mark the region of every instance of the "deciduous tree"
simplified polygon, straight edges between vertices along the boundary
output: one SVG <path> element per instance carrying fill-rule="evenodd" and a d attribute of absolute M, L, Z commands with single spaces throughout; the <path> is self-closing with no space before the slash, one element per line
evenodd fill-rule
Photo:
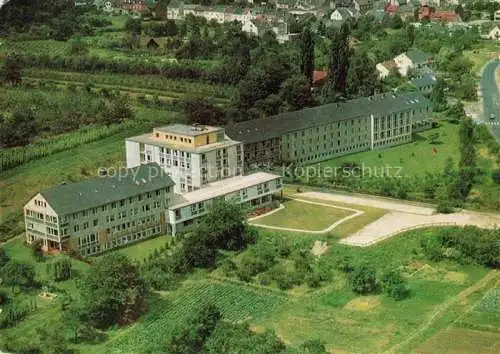
<path fill-rule="evenodd" d="M 129 323 L 139 316 L 147 298 L 147 288 L 137 269 L 125 255 L 118 253 L 112 253 L 102 257 L 92 266 L 92 270 L 86 274 L 80 285 L 80 293 L 85 311 L 83 314 L 84 318 L 92 325 L 99 328 L 106 328 L 114 324 L 118 324 Z"/>

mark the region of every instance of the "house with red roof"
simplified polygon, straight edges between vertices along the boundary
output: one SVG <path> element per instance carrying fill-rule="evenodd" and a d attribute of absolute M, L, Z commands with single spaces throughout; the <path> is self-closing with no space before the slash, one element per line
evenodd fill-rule
<path fill-rule="evenodd" d="M 419 12 L 419 20 L 428 20 L 432 22 L 440 22 L 455 23 L 460 21 L 459 16 L 453 11 L 436 10 L 435 8 L 430 7 L 427 5 L 421 5 Z"/>

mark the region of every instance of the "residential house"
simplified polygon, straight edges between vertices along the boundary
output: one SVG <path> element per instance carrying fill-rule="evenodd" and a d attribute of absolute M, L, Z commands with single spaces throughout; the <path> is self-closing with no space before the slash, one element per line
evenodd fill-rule
<path fill-rule="evenodd" d="M 263 164 L 275 164 L 284 162 L 305 163 L 316 162 L 361 151 L 367 151 L 410 142 L 413 131 L 427 128 L 431 126 L 432 111 L 430 101 L 420 93 L 412 92 L 395 95 L 389 94 L 381 94 L 340 103 L 335 103 L 281 114 L 276 116 L 230 124 L 226 126 L 226 135 L 244 143 L 244 160 L 247 167 L 254 167 Z"/>
<path fill-rule="evenodd" d="M 129 12 L 146 12 L 148 11 L 156 5 L 156 0 L 122 0 L 120 6 L 121 9 L 126 11 Z"/>
<path fill-rule="evenodd" d="M 446 22 L 451 23 L 460 22 L 459 16 L 453 11 L 436 10 L 428 5 L 421 5 L 419 12 L 419 20 L 428 20 L 434 22 Z"/>
<path fill-rule="evenodd" d="M 250 20 L 245 20 L 241 22 L 242 24 L 242 31 L 253 35 L 258 36 L 259 32 L 259 30 L 257 26 Z"/>
<path fill-rule="evenodd" d="M 500 22 L 500 10 L 496 11 L 495 10 L 494 17 L 494 21 L 499 22 Z"/>
<path fill-rule="evenodd" d="M 357 10 L 343 7 L 339 7 L 334 10 L 330 16 L 330 20 L 335 21 L 345 21 L 352 18 L 357 18 L 359 17 L 359 13 Z"/>
<path fill-rule="evenodd" d="M 422 94 L 427 94 L 431 93 L 434 87 L 437 83 L 437 80 L 435 75 L 431 72 L 426 72 L 416 76 L 410 80 L 409 79 L 409 83 L 417 88 L 419 92 L 424 93 Z"/>
<path fill-rule="evenodd" d="M 499 26 L 495 26 L 494 28 L 490 30 L 487 36 L 488 39 L 495 40 L 500 40 L 500 30 Z"/>
<path fill-rule="evenodd" d="M 399 6 L 397 4 L 391 3 L 390 2 L 386 4 L 384 11 L 390 16 L 394 16 L 398 11 Z"/>
<path fill-rule="evenodd" d="M 398 70 L 402 76 L 407 76 L 410 70 L 417 70 L 423 68 L 427 66 L 431 63 L 431 59 L 429 55 L 419 50 L 408 50 L 408 51 L 397 56 L 394 59 Z"/>
<path fill-rule="evenodd" d="M 395 70 L 397 70 L 397 65 L 395 61 L 393 60 L 389 60 L 376 64 L 376 69 L 379 74 L 379 79 L 383 79 L 387 77 Z"/>
<path fill-rule="evenodd" d="M 372 10 L 374 5 L 374 0 L 353 0 L 353 4 L 355 9 L 359 12 L 361 13 L 365 13 L 368 11 Z"/>

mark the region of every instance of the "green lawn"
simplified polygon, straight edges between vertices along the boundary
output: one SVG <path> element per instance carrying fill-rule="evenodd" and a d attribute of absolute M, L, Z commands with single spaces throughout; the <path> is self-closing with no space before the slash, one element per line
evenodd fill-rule
<path fill-rule="evenodd" d="M 386 210 L 358 205 L 355 205 L 312 198 L 304 197 L 300 194 L 297 194 L 293 197 L 307 200 L 343 207 L 352 208 L 364 212 L 363 214 L 342 223 L 329 232 L 333 236 L 337 238 L 343 238 L 361 229 L 386 214 Z"/>
<path fill-rule="evenodd" d="M 426 172 L 434 173 L 438 172 L 442 172 L 446 160 L 449 156 L 457 163 L 459 157 L 458 142 L 458 125 L 444 122 L 440 127 L 419 133 L 415 134 L 412 143 L 401 145 L 380 150 L 363 152 L 332 159 L 319 164 L 323 167 L 340 167 L 343 163 L 354 162 L 363 166 L 372 168 L 373 173 L 380 173 L 385 166 L 392 166 L 390 171 L 395 172 L 399 167 L 401 176 L 409 176 L 422 175 Z M 429 136 L 437 132 L 441 135 L 434 145 L 429 142 Z M 432 151 L 435 148 L 437 152 Z"/>
<path fill-rule="evenodd" d="M 347 216 L 353 214 L 353 212 L 328 206 L 318 205 L 302 202 L 295 200 L 290 200 L 283 203 L 285 208 L 270 215 L 251 222 L 251 223 L 277 227 L 281 227 L 315 231 L 319 231 L 327 228 L 334 223 Z"/>
<path fill-rule="evenodd" d="M 141 262 L 150 255 L 154 253 L 154 251 L 165 245 L 165 244 L 170 237 L 164 236 L 161 236 L 151 239 L 140 242 L 134 244 L 120 249 L 116 251 L 127 256 L 132 260 Z"/>

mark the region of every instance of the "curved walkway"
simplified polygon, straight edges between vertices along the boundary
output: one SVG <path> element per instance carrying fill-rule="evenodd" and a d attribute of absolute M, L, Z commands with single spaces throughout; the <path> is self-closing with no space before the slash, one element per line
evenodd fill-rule
<path fill-rule="evenodd" d="M 252 218 L 248 220 L 251 225 L 269 229 L 284 231 L 299 232 L 307 233 L 312 234 L 323 234 L 328 232 L 332 230 L 339 225 L 346 221 L 356 217 L 363 214 L 364 212 L 356 209 L 338 206 L 306 200 L 297 198 L 292 198 L 290 199 L 305 203 L 317 205 L 339 209 L 346 210 L 354 213 L 339 220 L 332 224 L 328 227 L 322 230 L 312 230 L 291 228 L 272 226 L 263 224 L 255 223 L 253 221 L 273 214 L 285 208 L 285 207 L 282 203 L 279 208 L 262 215 Z"/>
<path fill-rule="evenodd" d="M 340 240 L 340 243 L 356 246 L 369 246 L 403 232 L 413 229 L 435 226 L 452 225 L 457 225 L 462 226 L 469 225 L 473 225 L 484 228 L 494 228 L 500 225 L 500 214 L 490 214 L 467 211 L 463 211 L 451 214 L 436 214 L 433 208 L 408 204 L 403 201 L 392 200 L 387 198 L 355 196 L 331 193 L 310 192 L 300 194 L 305 197 L 334 201 L 345 203 L 369 206 L 388 210 L 388 213 L 360 230 Z"/>

